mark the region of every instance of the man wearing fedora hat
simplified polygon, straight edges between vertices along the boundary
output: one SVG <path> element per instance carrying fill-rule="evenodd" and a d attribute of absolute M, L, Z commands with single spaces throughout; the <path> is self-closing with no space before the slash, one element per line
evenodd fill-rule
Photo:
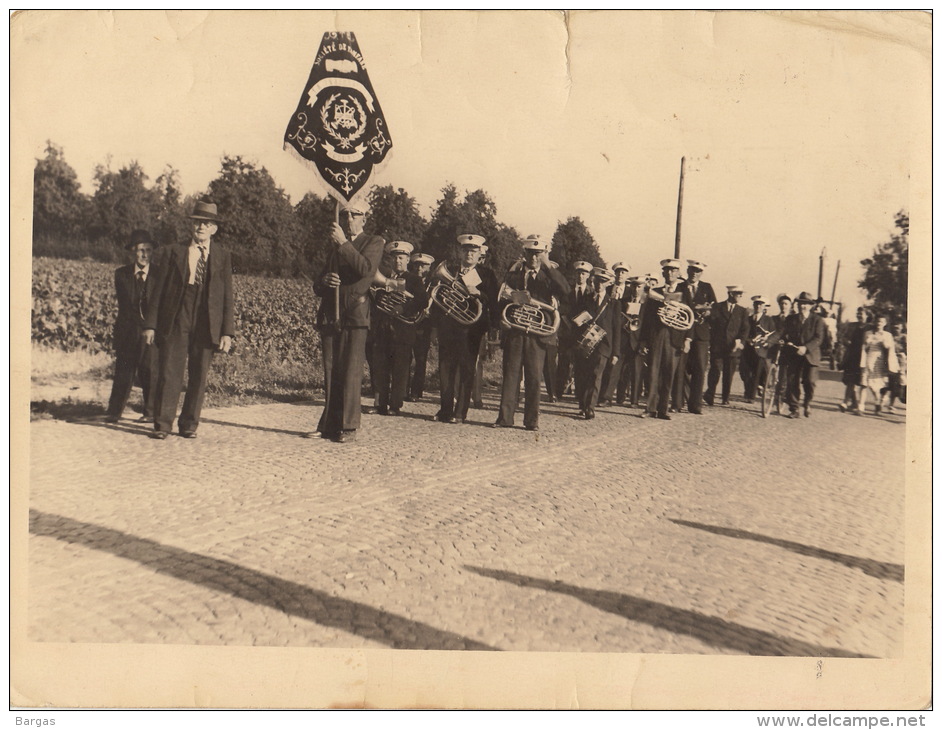
<path fill-rule="evenodd" d="M 748 310 L 738 304 L 744 292 L 743 287 L 736 285 L 727 286 L 728 296 L 726 301 L 715 303 L 712 308 L 710 318 L 711 335 L 710 354 L 710 367 L 704 401 L 710 406 L 714 405 L 716 388 L 722 376 L 722 405 L 729 405 L 733 374 L 737 371 L 739 361 L 748 333 Z"/>
<path fill-rule="evenodd" d="M 157 373 L 157 348 L 152 344 L 147 344 L 143 338 L 144 316 L 148 302 L 152 296 L 158 267 L 151 263 L 155 246 L 148 230 L 137 229 L 131 233 L 129 242 L 125 247 L 133 256 L 133 262 L 116 270 L 114 275 L 118 312 L 113 331 L 113 340 L 116 358 L 113 384 L 108 406 L 106 420 L 113 423 L 119 420 L 125 408 L 135 377 L 139 379 L 143 397 L 143 414 L 139 420 L 148 421 L 153 419 L 155 380 Z"/>
<path fill-rule="evenodd" d="M 192 237 L 188 245 L 173 244 L 164 249 L 152 296 L 148 302 L 144 325 L 144 336 L 148 344 L 158 342 L 159 363 L 156 393 L 154 438 L 165 439 L 172 430 L 185 373 L 187 382 L 186 393 L 178 421 L 180 435 L 187 439 L 196 437 L 211 362 L 215 351 L 228 353 L 235 333 L 234 301 L 231 254 L 212 242 L 220 221 L 215 203 L 198 201 L 191 215 Z"/>
<path fill-rule="evenodd" d="M 794 347 L 786 347 L 783 352 L 788 372 L 786 399 L 789 409 L 789 418 L 799 418 L 799 391 L 803 390 L 803 408 L 805 417 L 810 417 L 810 406 L 813 399 L 821 357 L 821 346 L 825 338 L 825 325 L 821 317 L 811 312 L 816 302 L 810 293 L 805 291 L 795 298 L 795 303 L 798 307 L 798 312 L 786 318 L 784 339 Z"/>
<path fill-rule="evenodd" d="M 503 325 L 506 329 L 503 346 L 502 387 L 499 415 L 494 427 L 512 427 L 519 400 L 521 373 L 524 381 L 524 425 L 527 430 L 538 431 L 540 396 L 547 345 L 556 341 L 556 334 L 539 334 Z M 555 297 L 557 303 L 569 293 L 569 286 L 556 265 L 549 262 L 548 255 L 548 244 L 535 234 L 527 237 L 523 243 L 524 260 L 522 266 L 512 268 L 505 277 L 505 283 L 513 293 L 512 304 L 529 304 L 534 300 L 548 306 Z"/>

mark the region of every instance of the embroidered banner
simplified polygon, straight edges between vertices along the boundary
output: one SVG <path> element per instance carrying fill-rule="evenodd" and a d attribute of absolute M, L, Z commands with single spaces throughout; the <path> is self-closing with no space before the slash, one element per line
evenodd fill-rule
<path fill-rule="evenodd" d="M 375 167 L 384 160 L 392 145 L 387 125 L 369 78 L 355 37 L 352 32 L 329 32 L 324 34 L 307 83 L 285 133 L 284 147 L 314 166 L 333 196 L 342 201 L 351 201 L 367 184 Z"/>

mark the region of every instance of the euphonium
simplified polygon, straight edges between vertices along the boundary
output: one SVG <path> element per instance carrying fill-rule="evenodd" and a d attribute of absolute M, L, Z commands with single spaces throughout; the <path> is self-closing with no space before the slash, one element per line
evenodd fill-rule
<path fill-rule="evenodd" d="M 483 307 L 480 300 L 472 296 L 465 285 L 454 276 L 449 273 L 443 261 L 434 272 L 433 277 L 436 281 L 429 294 L 431 302 L 437 306 L 450 318 L 459 324 L 466 326 L 470 326 L 479 320 L 483 312 Z"/>
<path fill-rule="evenodd" d="M 536 334 L 542 336 L 552 335 L 557 332 L 560 324 L 560 316 L 557 302 L 554 296 L 551 304 L 544 303 L 531 297 L 526 293 L 528 301 L 524 303 L 517 303 L 513 302 L 515 291 L 505 283 L 500 287 L 499 300 L 508 302 L 502 311 L 501 316 L 503 323 L 510 327 L 519 329 L 529 334 Z"/>
<path fill-rule="evenodd" d="M 425 311 L 421 310 L 411 315 L 404 314 L 404 305 L 414 297 L 408 292 L 390 288 L 391 279 L 377 270 L 370 291 L 377 309 L 390 316 L 406 324 L 414 325 L 423 320 L 426 315 Z"/>
<path fill-rule="evenodd" d="M 693 326 L 694 320 L 694 314 L 691 308 L 681 302 L 667 299 L 659 308 L 657 314 L 662 323 L 668 327 L 679 330 L 688 330 Z"/>

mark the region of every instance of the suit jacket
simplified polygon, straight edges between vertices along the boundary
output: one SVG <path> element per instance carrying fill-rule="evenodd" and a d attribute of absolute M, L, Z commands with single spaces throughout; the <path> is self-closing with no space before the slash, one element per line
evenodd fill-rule
<path fill-rule="evenodd" d="M 737 339 L 742 340 L 744 345 L 749 331 L 749 313 L 747 309 L 737 304 L 733 306 L 732 312 L 729 311 L 729 301 L 716 302 L 712 308 L 710 317 L 711 339 L 711 357 L 724 357 L 730 355 Z"/>
<path fill-rule="evenodd" d="M 144 329 L 154 329 L 158 338 L 167 338 L 180 310 L 189 277 L 189 245 L 173 244 L 160 249 L 162 254 L 158 263 L 158 273 L 155 277 L 153 295 L 149 298 L 144 324 Z M 235 336 L 234 310 L 234 297 L 232 279 L 232 265 L 230 253 L 213 242 L 210 246 L 206 268 L 205 295 L 208 308 L 209 332 L 213 344 L 218 345 L 221 336 Z"/>
<path fill-rule="evenodd" d="M 362 233 L 352 241 L 347 241 L 338 247 L 332 241 L 325 266 L 315 281 L 313 287 L 315 293 L 321 300 L 316 319 L 317 327 L 333 326 L 335 317 L 335 288 L 323 286 L 322 280 L 327 273 L 337 273 L 341 281 L 339 292 L 340 325 L 344 328 L 367 328 L 370 324 L 370 300 L 368 292 L 383 255 L 384 240 L 378 236 Z"/>
<path fill-rule="evenodd" d="M 509 270 L 505 277 L 505 283 L 514 290 L 528 290 L 532 298 L 549 305 L 555 296 L 557 303 L 564 299 L 570 292 L 569 284 L 557 268 L 541 266 L 532 280 L 526 285 L 526 274 L 528 270 L 524 267 Z M 555 344 L 557 340 L 557 334 L 543 336 L 539 339 L 546 344 Z M 506 302 L 501 304 L 506 307 Z"/>
<path fill-rule="evenodd" d="M 713 304 L 717 301 L 713 288 L 709 283 L 702 281 L 697 283 L 695 295 L 690 292 L 691 284 L 688 280 L 679 285 L 678 289 L 684 295 L 681 301 L 692 309 L 695 315 L 694 325 L 691 330 L 691 340 L 699 342 L 711 341 L 711 328 L 709 319 Z M 708 305 L 709 309 L 696 309 Z"/>
<path fill-rule="evenodd" d="M 664 302 L 649 297 L 645 302 L 642 308 L 641 332 L 640 339 L 641 343 L 652 350 L 656 345 L 656 341 L 660 341 L 666 337 L 672 348 L 679 351 L 683 348 L 685 339 L 690 337 L 689 331 L 679 330 L 669 327 L 660 320 L 658 313 Z M 665 286 L 652 290 L 662 295 L 671 296 L 665 293 Z M 679 302 L 683 297 L 678 288 L 673 294 Z"/>
<path fill-rule="evenodd" d="M 785 340 L 797 346 L 803 346 L 808 349 L 803 356 L 798 356 L 796 351 L 790 348 L 788 349 L 800 359 L 805 359 L 811 366 L 819 366 L 821 358 L 821 347 L 825 337 L 825 325 L 822 319 L 817 315 L 812 313 L 802 322 L 800 314 L 792 314 L 785 320 Z"/>
<path fill-rule="evenodd" d="M 588 312 L 593 318 L 593 323 L 605 330 L 605 336 L 593 352 L 593 356 L 597 355 L 604 360 L 621 353 L 622 319 L 619 313 L 619 300 L 611 298 L 611 294 L 607 292 L 600 304 L 595 296 L 587 295 L 581 300 L 582 310 L 574 313 L 576 317 L 582 311 Z M 585 325 L 579 331 L 580 335 L 589 325 Z"/>
<path fill-rule="evenodd" d="M 748 320 L 748 339 L 752 340 L 764 334 L 770 333 L 775 330 L 775 325 L 772 317 L 766 314 L 761 315 L 757 321 L 753 314 L 750 314 Z"/>
<path fill-rule="evenodd" d="M 151 262 L 143 288 L 138 283 L 136 279 L 137 268 L 134 263 L 115 269 L 115 290 L 118 303 L 118 312 L 113 331 L 113 338 L 115 349 L 133 349 L 138 347 L 145 320 L 145 308 L 152 297 L 159 272 L 159 267 Z"/>

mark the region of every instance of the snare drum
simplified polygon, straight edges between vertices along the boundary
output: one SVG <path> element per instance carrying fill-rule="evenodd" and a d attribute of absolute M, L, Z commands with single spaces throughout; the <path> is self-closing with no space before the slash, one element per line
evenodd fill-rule
<path fill-rule="evenodd" d="M 605 330 L 597 324 L 592 323 L 581 333 L 576 342 L 576 346 L 581 353 L 585 356 L 591 355 L 599 344 L 605 337 Z"/>

